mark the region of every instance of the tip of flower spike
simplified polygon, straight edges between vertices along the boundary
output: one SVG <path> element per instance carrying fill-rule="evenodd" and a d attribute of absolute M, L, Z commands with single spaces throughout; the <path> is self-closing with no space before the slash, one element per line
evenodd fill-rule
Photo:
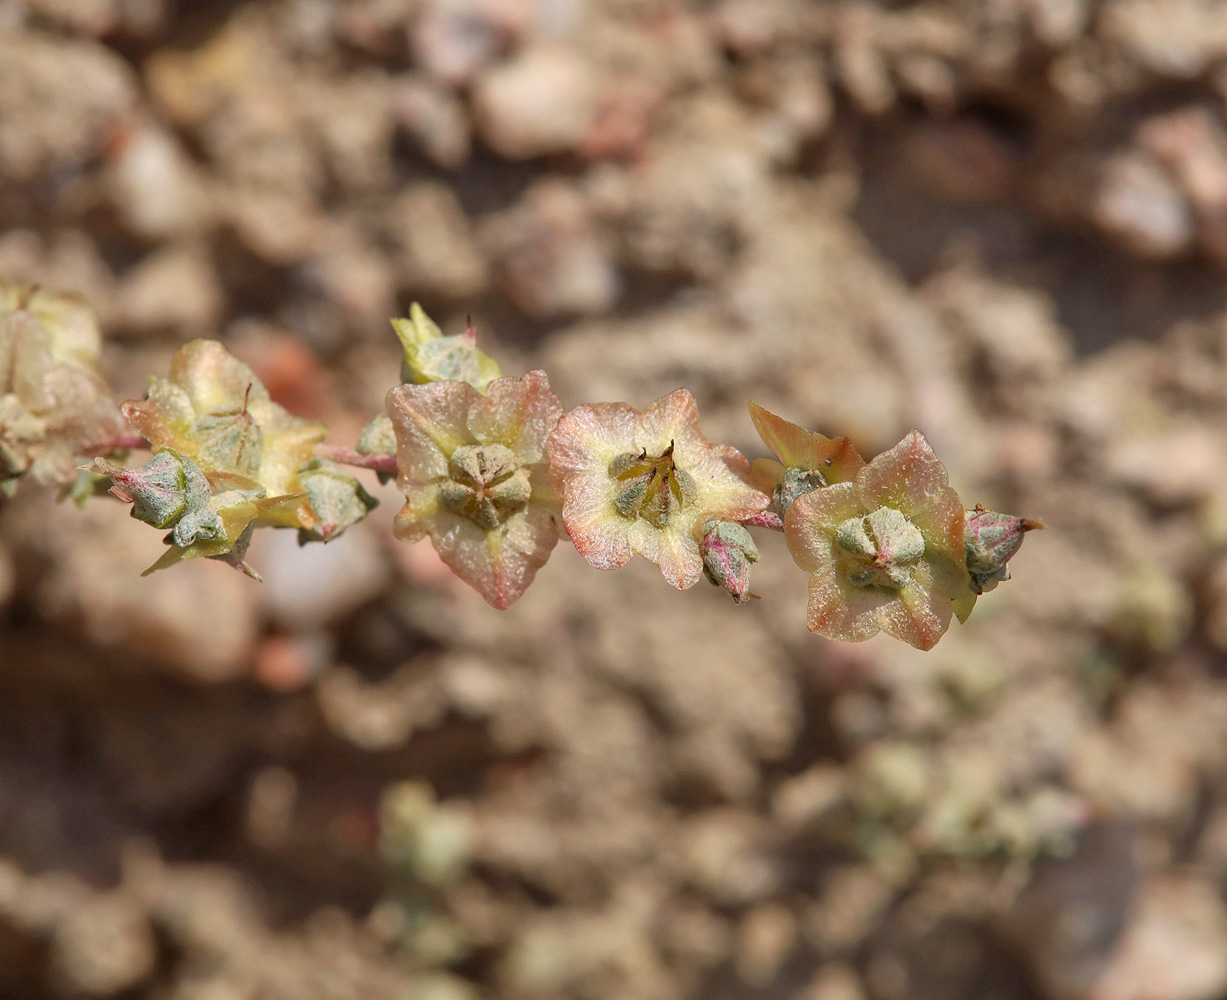
<path fill-rule="evenodd" d="M 759 596 L 749 591 L 750 565 L 759 560 L 759 551 L 748 531 L 739 523 L 725 520 L 713 519 L 705 525 L 700 547 L 705 575 L 711 583 L 726 590 L 739 606 Z"/>

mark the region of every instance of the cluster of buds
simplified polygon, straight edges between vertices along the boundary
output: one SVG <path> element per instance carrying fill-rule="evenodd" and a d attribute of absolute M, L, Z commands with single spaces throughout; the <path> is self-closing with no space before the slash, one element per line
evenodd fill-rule
<path fill-rule="evenodd" d="M 168 378 L 153 377 L 145 399 L 124 402 L 119 409 L 155 453 L 155 459 L 138 471 L 95 463 L 86 469 L 110 477 L 118 494 L 134 500 L 132 515 L 142 520 L 151 489 L 162 489 L 168 454 L 185 469 L 184 480 L 199 484 L 198 473 L 209 486 L 209 496 L 183 494 L 183 507 L 166 541 L 170 548 L 150 569 L 160 569 L 182 560 L 203 556 L 229 562 L 255 575 L 243 559 L 254 527 L 261 525 L 298 529 L 300 542 L 330 540 L 364 517 L 377 504 L 353 475 L 316 454 L 327 431 L 325 424 L 296 417 L 274 402 L 254 372 L 215 341 L 195 340 L 182 347 L 172 359 Z"/>
<path fill-rule="evenodd" d="M 808 628 L 830 639 L 861 642 L 882 631 L 921 649 L 931 649 L 956 617 L 965 622 L 979 597 L 1010 577 L 1008 563 L 1037 522 L 983 509 L 965 510 L 928 442 L 916 431 L 867 463 L 850 440 L 813 433 L 750 402 L 750 417 L 773 457 L 750 462 L 735 449 L 706 439 L 692 393 L 680 388 L 638 411 L 624 402 L 585 404 L 566 411 L 542 370 L 505 378 L 495 361 L 477 348 L 474 330 L 447 337 L 418 306 L 392 323 L 403 349 L 401 380 L 351 451 L 323 445 L 327 427 L 292 415 L 273 401 L 252 370 L 214 341 L 194 340 L 175 354 L 168 377 L 152 379 L 145 398 L 113 407 L 96 368 L 99 335 L 87 308 L 73 300 L 0 287 L 0 486 L 27 472 L 45 482 L 67 482 L 76 468 L 132 505 L 132 517 L 166 531 L 167 550 L 148 572 L 201 556 L 226 561 L 254 576 L 244 557 L 256 526 L 294 528 L 302 543 L 334 539 L 375 507 L 375 501 L 338 460 L 396 478 L 406 501 L 394 524 L 396 536 L 409 543 L 429 537 L 442 560 L 495 608 L 506 609 L 523 594 L 562 536 L 595 568 L 615 570 L 639 556 L 654 564 L 672 587 L 685 591 L 704 577 L 741 604 L 751 599 L 749 575 L 760 554 L 749 527 L 782 530 L 794 561 L 809 574 Z M 148 447 L 155 456 L 138 469 L 122 465 L 123 447 Z"/>

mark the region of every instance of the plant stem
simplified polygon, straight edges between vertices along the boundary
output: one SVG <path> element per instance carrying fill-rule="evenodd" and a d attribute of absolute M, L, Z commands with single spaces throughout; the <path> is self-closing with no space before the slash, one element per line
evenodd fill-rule
<path fill-rule="evenodd" d="M 780 516 L 770 511 L 764 510 L 748 518 L 741 521 L 742 525 L 766 528 L 777 531 L 783 531 L 783 522 Z"/>
<path fill-rule="evenodd" d="M 138 450 L 150 448 L 150 443 L 142 435 L 129 433 L 120 433 L 97 443 L 83 450 L 82 454 L 89 454 L 122 450 Z"/>
<path fill-rule="evenodd" d="M 317 446 L 315 452 L 317 456 L 334 462 L 394 475 L 398 472 L 396 456 L 365 454 L 341 446 L 322 444 Z"/>

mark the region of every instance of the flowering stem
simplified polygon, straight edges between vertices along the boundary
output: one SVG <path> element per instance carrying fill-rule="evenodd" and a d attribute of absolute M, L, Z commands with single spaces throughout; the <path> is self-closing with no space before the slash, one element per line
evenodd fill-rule
<path fill-rule="evenodd" d="M 397 458 L 393 456 L 366 454 L 341 446 L 322 444 L 316 447 L 316 456 L 338 463 L 395 475 L 398 471 Z"/>
<path fill-rule="evenodd" d="M 763 510 L 749 518 L 743 519 L 740 523 L 747 526 L 761 527 L 783 532 L 783 522 L 779 515 L 767 510 Z"/>
<path fill-rule="evenodd" d="M 150 443 L 142 435 L 129 433 L 118 433 L 85 449 L 86 453 L 119 451 L 120 450 L 129 450 L 150 449 Z"/>

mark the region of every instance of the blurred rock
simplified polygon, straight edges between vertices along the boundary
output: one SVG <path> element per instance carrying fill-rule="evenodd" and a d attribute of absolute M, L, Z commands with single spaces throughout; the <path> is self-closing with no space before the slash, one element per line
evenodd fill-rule
<path fill-rule="evenodd" d="M 527 159 L 573 149 L 579 145 L 591 127 L 596 107 L 596 88 L 587 63 L 570 49 L 543 45 L 527 49 L 506 62 L 487 71 L 476 81 L 473 102 L 477 124 L 483 138 L 502 157 L 513 160 Z"/>
<path fill-rule="evenodd" d="M 1192 78 L 1212 60 L 1227 51 L 1227 31 L 1214 5 L 1198 0 L 1118 0 L 1107 10 L 1102 30 L 1106 38 L 1120 45 L 1148 69 L 1160 75 L 1178 78 Z"/>
<path fill-rule="evenodd" d="M 1107 966 L 1093 988 L 1095 1000 L 1212 1000 L 1227 990 L 1227 910 L 1215 886 L 1195 878 L 1175 876 L 1150 880 L 1141 892 L 1126 927 Z"/>
<path fill-rule="evenodd" d="M 971 120 L 958 120 L 950 122 L 924 122 L 910 134 L 906 142 L 905 155 L 921 181 L 941 198 L 956 204 L 983 205 L 1001 201 L 1008 196 L 1016 178 L 1016 167 L 1012 150 L 986 126 Z"/>
<path fill-rule="evenodd" d="M 296 99 L 306 132 L 321 146 L 325 161 L 334 179 L 342 188 L 363 191 L 388 187 L 392 183 L 391 152 L 395 126 L 392 107 L 392 85 L 389 77 L 381 71 L 354 72 L 338 79 L 310 78 L 301 84 Z"/>
<path fill-rule="evenodd" d="M 11 181 L 30 181 L 40 172 L 78 171 L 101 152 L 114 131 L 131 111 L 137 96 L 135 77 L 122 58 L 96 43 L 30 33 L 2 33 L 0 41 L 0 145 L 0 175 Z"/>
<path fill-rule="evenodd" d="M 363 332 L 383 329 L 396 307 L 396 282 L 390 262 L 363 230 L 345 220 L 326 226 L 319 232 L 319 244 L 311 258 L 305 262 L 301 272 L 307 286 L 317 291 L 334 306 L 336 319 L 343 332 Z M 298 331 L 317 341 L 323 339 L 325 351 L 330 345 L 304 322 Z"/>
<path fill-rule="evenodd" d="M 1022 894 L 1005 923 L 1006 934 L 1019 946 L 1032 965 L 1047 995 L 1057 1000 L 1079 1000 L 1091 997 L 1127 924 L 1129 911 L 1141 881 L 1134 853 L 1137 844 L 1132 833 L 1124 826 L 1105 826 L 1089 830 L 1073 858 L 1044 865 Z"/>
<path fill-rule="evenodd" d="M 470 82 L 480 71 L 505 49 L 511 39 L 526 26 L 529 7 L 514 0 L 426 0 L 411 31 L 411 45 L 416 62 L 441 82 L 454 86 Z"/>
<path fill-rule="evenodd" d="M 438 165 L 447 168 L 456 168 L 468 160 L 471 150 L 471 128 L 464 105 L 454 93 L 427 80 L 414 77 L 404 77 L 397 81 L 393 93 L 393 112 L 398 122 L 416 141 L 425 155 Z"/>
<path fill-rule="evenodd" d="M 800 996 L 800 1000 L 864 1000 L 865 994 L 864 989 L 854 969 L 850 966 L 838 963 L 829 963 L 820 967 L 806 985 Z"/>
<path fill-rule="evenodd" d="M 49 573 L 40 581 L 38 597 L 43 612 L 56 618 L 78 620 L 92 641 L 137 663 L 153 661 L 206 683 L 231 678 L 243 672 L 255 638 L 259 600 L 251 582 L 227 566 L 201 559 L 175 568 L 181 571 L 144 579 L 139 574 L 162 553 L 157 533 L 127 516 L 129 508 L 108 499 L 93 502 L 82 511 L 69 507 L 20 511 L 12 525 L 25 524 L 27 529 L 18 532 L 23 548 L 31 549 L 49 561 Z"/>
<path fill-rule="evenodd" d="M 388 221 L 391 234 L 403 250 L 400 263 L 401 284 L 414 296 L 438 295 L 454 299 L 472 298 L 483 290 L 488 280 L 486 261 L 478 249 L 468 220 L 453 190 L 442 183 L 422 182 L 407 189 L 398 197 Z"/>
<path fill-rule="evenodd" d="M 212 264 L 203 247 L 196 244 L 167 246 L 146 257 L 121 280 L 117 288 L 117 310 L 121 324 L 140 336 L 171 330 L 182 340 L 215 334 L 223 305 L 223 292 Z"/>
<path fill-rule="evenodd" d="M 25 4 L 37 15 L 72 31 L 100 37 L 109 33 L 116 27 L 119 19 L 118 3 L 114 0 L 24 0 Z"/>
<path fill-rule="evenodd" d="M 107 997 L 117 995 L 138 985 L 153 973 L 156 959 L 156 944 L 145 914 L 135 900 L 119 894 L 96 897 L 84 906 L 73 910 L 57 927 L 52 939 L 52 963 L 67 992 L 94 997 Z"/>
<path fill-rule="evenodd" d="M 408 665 L 382 683 L 366 684 L 349 668 L 340 668 L 330 672 L 319 682 L 318 693 L 321 709 L 331 729 L 343 738 L 368 751 L 384 751 L 403 745 L 417 729 L 432 728 L 441 721 L 446 706 L 434 672 L 417 665 Z"/>
<path fill-rule="evenodd" d="M 142 239 L 158 240 L 175 238 L 199 230 L 206 219 L 209 206 L 201 178 L 172 134 L 156 125 L 149 124 L 139 127 L 119 143 L 111 162 L 107 179 L 114 200 L 129 230 Z"/>
<path fill-rule="evenodd" d="M 797 925 L 795 917 L 786 906 L 776 903 L 763 903 L 752 908 L 742 920 L 739 930 L 739 944 L 736 956 L 736 967 L 740 979 L 749 986 L 761 989 L 774 980 L 793 948 L 797 938 Z"/>
<path fill-rule="evenodd" d="M 608 246 L 598 230 L 578 189 L 562 181 L 545 181 L 533 187 L 518 208 L 487 224 L 484 231 L 485 242 L 492 248 L 502 267 L 502 284 L 513 301 L 528 314 L 539 317 L 602 312 L 612 305 L 620 286 Z"/>
<path fill-rule="evenodd" d="M 367 601 L 385 585 L 389 575 L 381 545 L 368 527 L 369 521 L 353 527 L 334 543 L 299 545 L 294 531 L 265 531 L 258 534 L 253 544 L 250 558 L 260 569 L 264 582 L 261 594 L 262 602 L 274 620 L 289 628 L 301 630 L 318 628 L 323 623 L 339 619 Z"/>
<path fill-rule="evenodd" d="M 1166 257 L 1174 255 L 1188 247 L 1193 238 L 1193 221 L 1186 202 L 1172 180 L 1155 161 L 1139 154 L 1117 154 L 1105 164 L 1102 184 L 1091 207 L 1094 220 L 1129 250 L 1143 257 Z"/>

